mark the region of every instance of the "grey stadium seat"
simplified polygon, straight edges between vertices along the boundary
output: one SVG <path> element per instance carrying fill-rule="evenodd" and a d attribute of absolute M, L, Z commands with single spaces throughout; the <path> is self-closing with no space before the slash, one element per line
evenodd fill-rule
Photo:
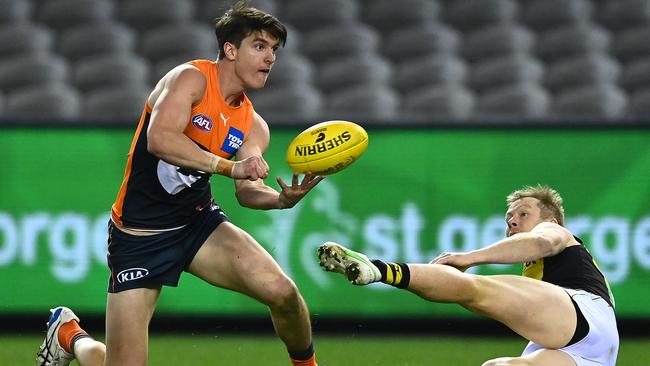
<path fill-rule="evenodd" d="M 445 18 L 452 26 L 465 32 L 499 24 L 510 23 L 516 19 L 519 11 L 518 3 L 512 0 L 457 0 L 449 3 L 445 14 Z"/>
<path fill-rule="evenodd" d="M 557 91 L 563 89 L 579 87 L 583 85 L 604 84 L 616 84 L 621 73 L 621 68 L 618 62 L 614 59 L 606 55 L 600 54 L 590 54 L 588 55 L 565 58 L 550 65 L 547 72 L 545 85 L 552 91 Z"/>
<path fill-rule="evenodd" d="M 407 93 L 403 99 L 402 113 L 404 113 L 404 117 L 414 121 L 422 120 L 428 122 L 432 119 L 446 119 L 461 120 L 469 118 L 472 114 L 476 102 L 474 93 L 462 85 L 451 83 L 443 83 L 426 86 L 422 86 Z"/>
<path fill-rule="evenodd" d="M 523 20 L 526 25 L 538 31 L 544 31 L 549 29 L 556 28 L 579 23 L 586 23 L 590 21 L 594 18 L 594 4 L 589 0 L 533 0 L 528 2 L 523 15 Z"/>
<path fill-rule="evenodd" d="M 267 80 L 267 85 L 280 85 L 294 83 L 305 83 L 309 84 L 314 82 L 315 69 L 312 63 L 302 55 L 291 52 L 283 52 L 279 54 Z"/>
<path fill-rule="evenodd" d="M 383 33 L 406 27 L 420 27 L 435 21 L 439 18 L 440 11 L 440 7 L 437 1 L 433 0 L 403 0 L 399 1 L 389 0 L 375 0 L 371 1 L 366 1 L 362 13 L 362 19 Z"/>
<path fill-rule="evenodd" d="M 644 25 L 624 30 L 617 34 L 613 43 L 612 44 L 612 52 L 617 58 L 623 62 L 627 62 L 641 57 L 650 56 L 650 35 L 650 25 Z"/>
<path fill-rule="evenodd" d="M 212 24 L 215 19 L 221 16 L 224 12 L 230 8 L 232 4 L 236 2 L 236 0 L 198 0 L 196 4 L 196 18 L 203 23 Z M 275 0 L 253 0 L 248 3 L 254 7 L 267 12 L 277 17 L 281 17 L 279 11 L 279 6 Z"/>
<path fill-rule="evenodd" d="M 593 53 L 608 53 L 611 41 L 611 35 L 607 30 L 597 25 L 590 23 L 580 23 L 555 29 L 551 29 L 541 34 L 538 41 L 537 48 L 537 53 L 545 62 L 552 62 L 558 59 L 584 54 Z"/>
<path fill-rule="evenodd" d="M 393 70 L 391 64 L 385 59 L 379 55 L 374 53 L 365 53 L 360 55 L 342 56 L 344 57 L 330 59 L 318 68 L 318 72 L 317 85 L 326 93 L 334 89 L 340 89 L 357 84 L 376 83 L 388 84 L 392 79 Z"/>
<path fill-rule="evenodd" d="M 127 26 L 121 23 L 111 21 L 107 22 L 100 22 L 88 25 L 84 25 L 68 29 L 61 34 L 58 51 L 71 61 L 75 61 L 87 57 L 102 54 L 124 53 L 134 51 L 136 44 L 137 36 L 136 32 Z"/>
<path fill-rule="evenodd" d="M 631 61 L 624 66 L 620 80 L 620 85 L 627 91 L 634 91 L 638 89 L 645 89 L 650 87 L 650 56 L 645 56 Z"/>
<path fill-rule="evenodd" d="M 102 55 L 85 58 L 74 64 L 72 72 L 72 83 L 79 89 L 84 92 L 95 89 L 128 84 L 137 84 L 148 85 L 150 82 L 150 65 L 148 61 L 141 57 L 134 54 L 122 53 L 116 54 Z"/>
<path fill-rule="evenodd" d="M 52 50 L 54 43 L 54 39 L 55 33 L 50 29 L 31 23 L 7 23 L 0 26 L 0 57 L 8 57 L 12 55 L 34 53 L 46 53 Z"/>
<path fill-rule="evenodd" d="M 217 56 L 217 43 L 213 32 L 208 25 L 188 24 L 174 24 L 164 26 L 147 31 L 141 38 L 140 53 L 153 62 L 156 62 L 179 55 L 189 56 L 188 59 L 199 58 L 210 58 L 215 59 Z"/>
<path fill-rule="evenodd" d="M 464 84 L 469 72 L 467 64 L 461 59 L 456 56 L 449 54 L 435 54 L 411 60 L 405 60 L 395 66 L 395 71 L 393 79 L 393 86 L 401 92 L 408 92 L 423 86 L 435 84 Z"/>
<path fill-rule="evenodd" d="M 0 89 L 4 90 L 8 90 L 36 84 L 39 85 L 55 83 L 62 83 L 66 81 L 68 77 L 69 68 L 67 62 L 61 57 L 51 54 L 34 55 L 30 54 L 26 54 L 4 59 L 0 62 Z"/>
<path fill-rule="evenodd" d="M 517 120 L 522 118 L 529 119 L 541 118 L 546 116 L 548 112 L 550 104 L 550 96 L 543 88 L 536 84 L 532 83 L 515 83 L 486 90 L 479 96 L 474 118 L 478 120 L 485 118 L 505 118 Z"/>
<path fill-rule="evenodd" d="M 0 26 L 4 23 L 15 23 L 26 22 L 29 18 L 31 14 L 33 7 L 31 1 L 23 0 L 0 0 Z"/>
<path fill-rule="evenodd" d="M 428 56 L 434 54 L 452 54 L 458 52 L 461 44 L 461 34 L 445 25 L 441 23 L 436 23 L 432 22 L 423 26 L 408 27 L 391 32 L 386 37 L 384 46 L 381 51 L 393 61 L 409 60 L 419 57 Z"/>
<path fill-rule="evenodd" d="M 320 118 L 324 102 L 323 97 L 319 91 L 309 84 L 297 83 L 292 83 L 275 86 L 272 86 L 256 91 L 251 92 L 249 96 L 253 103 L 255 110 L 264 118 L 272 123 L 276 123 L 282 121 L 287 121 L 293 123 L 303 123 L 306 125 L 312 125 L 316 119 Z"/>
<path fill-rule="evenodd" d="M 284 14 L 284 20 L 293 25 L 302 31 L 310 31 L 319 28 L 328 27 L 337 24 L 343 24 L 356 23 L 359 11 L 359 5 L 358 1 L 352 0 L 330 0 L 326 1 L 316 0 L 303 0 L 299 1 L 291 1 L 285 3 Z"/>
<path fill-rule="evenodd" d="M 650 20 L 650 0 L 616 0 L 614 1 L 605 1 L 601 9 L 600 18 L 605 25 L 612 29 L 617 30 L 649 24 Z"/>
<path fill-rule="evenodd" d="M 303 53 L 315 63 L 319 63 L 324 61 L 328 58 L 352 54 L 360 54 L 370 52 L 377 52 L 380 40 L 380 36 L 378 32 L 369 26 L 359 23 L 348 23 L 350 24 L 331 25 L 325 28 L 313 31 L 306 34 L 303 39 L 303 45 L 302 49 Z"/>
<path fill-rule="evenodd" d="M 96 89 L 84 94 L 83 107 L 84 117 L 91 120 L 118 122 L 131 126 L 136 126 L 143 110 L 147 97 L 150 92 L 148 85 L 131 84 L 131 85 L 110 86 L 105 88 Z"/>
<path fill-rule="evenodd" d="M 650 118 L 650 87 L 646 87 L 635 90 L 631 93 L 627 107 L 626 115 L 629 117 L 640 118 L 647 124 L 649 124 Z"/>
<path fill-rule="evenodd" d="M 115 2 L 110 0 L 51 0 L 42 2 L 38 9 L 37 16 L 38 19 L 53 29 L 60 30 L 84 24 L 90 24 L 111 19 L 115 11 Z"/>
<path fill-rule="evenodd" d="M 555 97 L 552 108 L 554 116 L 565 118 L 573 118 L 608 119 L 619 118 L 625 115 L 627 100 L 625 93 L 615 85 L 607 84 L 602 85 L 592 85 L 564 90 Z"/>
<path fill-rule="evenodd" d="M 505 23 L 491 26 L 474 31 L 467 36 L 462 48 L 462 53 L 470 62 L 474 62 L 493 57 L 522 53 L 526 54 L 531 52 L 535 44 L 535 37 L 533 33 L 526 28 L 513 23 Z"/>
<path fill-rule="evenodd" d="M 7 97 L 5 116 L 9 116 L 22 119 L 33 120 L 53 121 L 65 119 L 73 119 L 79 117 L 81 106 L 81 98 L 78 92 L 67 85 L 63 84 L 50 84 L 46 85 L 38 85 L 20 88 L 13 91 Z"/>
<path fill-rule="evenodd" d="M 127 1 L 121 1 L 118 13 L 118 19 L 124 21 L 130 26 L 140 31 L 144 31 L 164 25 L 168 25 L 182 23 L 191 23 L 195 10 L 193 1 L 189 0 L 129 0 Z"/>
<path fill-rule="evenodd" d="M 472 69 L 469 84 L 473 89 L 480 92 L 486 89 L 512 84 L 530 83 L 537 84 L 542 82 L 544 75 L 544 65 L 538 60 L 533 58 L 529 55 L 523 54 L 516 54 L 493 58 L 475 64 Z"/>
<path fill-rule="evenodd" d="M 325 119 L 334 119 L 339 118 L 356 121 L 367 120 L 380 122 L 386 120 L 396 117 L 399 110 L 400 102 L 399 96 L 392 88 L 387 85 L 381 84 L 361 84 L 333 91 L 328 96 L 326 109 L 324 112 Z"/>

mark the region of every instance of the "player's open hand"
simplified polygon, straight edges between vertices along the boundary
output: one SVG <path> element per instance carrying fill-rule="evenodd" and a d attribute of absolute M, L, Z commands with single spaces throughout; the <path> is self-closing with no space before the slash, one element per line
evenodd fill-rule
<path fill-rule="evenodd" d="M 262 156 L 258 155 L 254 155 L 240 161 L 235 162 L 232 171 L 232 178 L 239 179 L 247 179 L 253 181 L 260 179 L 265 179 L 268 175 L 269 171 L 269 167 L 267 163 Z"/>
<path fill-rule="evenodd" d="M 301 182 L 299 184 L 298 175 L 294 172 L 291 186 L 287 185 L 280 177 L 277 177 L 277 181 L 282 189 L 279 196 L 279 200 L 280 208 L 290 208 L 294 206 L 313 188 L 326 177 L 322 176 L 318 176 L 310 173 L 305 174 Z"/>
<path fill-rule="evenodd" d="M 437 264 L 448 265 L 454 267 L 463 272 L 473 265 L 469 260 L 467 253 L 453 252 L 444 252 L 429 262 L 432 264 Z"/>

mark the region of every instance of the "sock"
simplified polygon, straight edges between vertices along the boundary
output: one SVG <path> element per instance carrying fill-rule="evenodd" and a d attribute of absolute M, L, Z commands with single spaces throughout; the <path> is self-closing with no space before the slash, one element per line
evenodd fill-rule
<path fill-rule="evenodd" d="M 372 260 L 371 262 L 378 268 L 382 276 L 381 281 L 382 282 L 398 288 L 404 289 L 407 288 L 410 282 L 410 269 L 406 263 L 391 263 L 393 262 L 385 263 L 380 260 Z"/>
<path fill-rule="evenodd" d="M 74 354 L 74 344 L 79 338 L 90 337 L 79 325 L 77 321 L 74 319 L 60 326 L 58 333 L 58 339 L 59 343 L 64 350 L 70 354 Z"/>
<path fill-rule="evenodd" d="M 313 344 L 310 344 L 308 348 L 304 351 L 300 352 L 290 352 L 289 355 L 293 366 L 317 366 L 315 359 L 315 353 L 314 349 Z"/>

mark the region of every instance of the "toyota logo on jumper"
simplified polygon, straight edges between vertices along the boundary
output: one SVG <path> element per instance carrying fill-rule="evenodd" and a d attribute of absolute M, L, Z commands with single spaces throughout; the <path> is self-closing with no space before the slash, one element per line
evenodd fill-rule
<path fill-rule="evenodd" d="M 142 278 L 148 275 L 149 271 L 144 268 L 132 268 L 121 271 L 117 275 L 117 282 L 122 283 Z"/>

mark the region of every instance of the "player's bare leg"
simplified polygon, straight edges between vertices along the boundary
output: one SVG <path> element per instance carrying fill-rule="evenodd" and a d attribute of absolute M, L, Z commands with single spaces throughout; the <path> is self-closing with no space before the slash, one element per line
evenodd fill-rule
<path fill-rule="evenodd" d="M 520 276 L 510 275 L 483 276 L 464 273 L 450 266 L 433 264 L 400 264 L 393 273 L 409 278 L 405 284 L 395 283 L 397 276 L 391 275 L 393 285 L 406 288 L 424 299 L 435 302 L 459 304 L 472 311 L 500 321 L 525 338 L 548 348 L 561 348 L 569 342 L 574 334 L 577 320 L 575 309 L 567 293 L 558 287 L 544 282 Z M 352 283 L 360 285 L 381 281 L 380 276 L 375 275 L 379 268 L 364 255 L 353 251 L 338 244 L 329 242 L 318 248 L 321 265 L 327 270 L 344 274 Z"/>
<path fill-rule="evenodd" d="M 102 343 L 91 338 L 82 338 L 74 343 L 74 354 L 80 366 L 103 366 L 106 352 L 106 346 Z"/>
<path fill-rule="evenodd" d="M 160 289 L 151 289 L 139 288 L 115 293 L 108 293 L 106 317 L 106 366 L 142 366 L 147 364 L 148 350 L 148 327 L 155 308 L 155 305 L 160 293 Z"/>
<path fill-rule="evenodd" d="M 285 344 L 289 353 L 293 354 L 305 352 L 312 346 L 311 328 L 309 314 L 305 303 L 293 281 L 283 273 L 279 266 L 267 251 L 252 238 L 249 234 L 230 223 L 221 223 L 197 253 L 187 271 L 216 286 L 233 290 L 250 296 L 265 304 L 269 307 L 276 332 Z"/>
<path fill-rule="evenodd" d="M 467 274 L 449 266 L 432 264 L 408 264 L 411 271 L 411 281 L 408 289 L 424 299 L 437 302 L 457 303 L 472 311 L 498 320 L 523 337 L 548 348 L 561 348 L 569 342 L 574 334 L 577 320 L 575 309 L 567 293 L 560 288 L 542 281 L 514 275 L 504 275 L 486 276 Z"/>

